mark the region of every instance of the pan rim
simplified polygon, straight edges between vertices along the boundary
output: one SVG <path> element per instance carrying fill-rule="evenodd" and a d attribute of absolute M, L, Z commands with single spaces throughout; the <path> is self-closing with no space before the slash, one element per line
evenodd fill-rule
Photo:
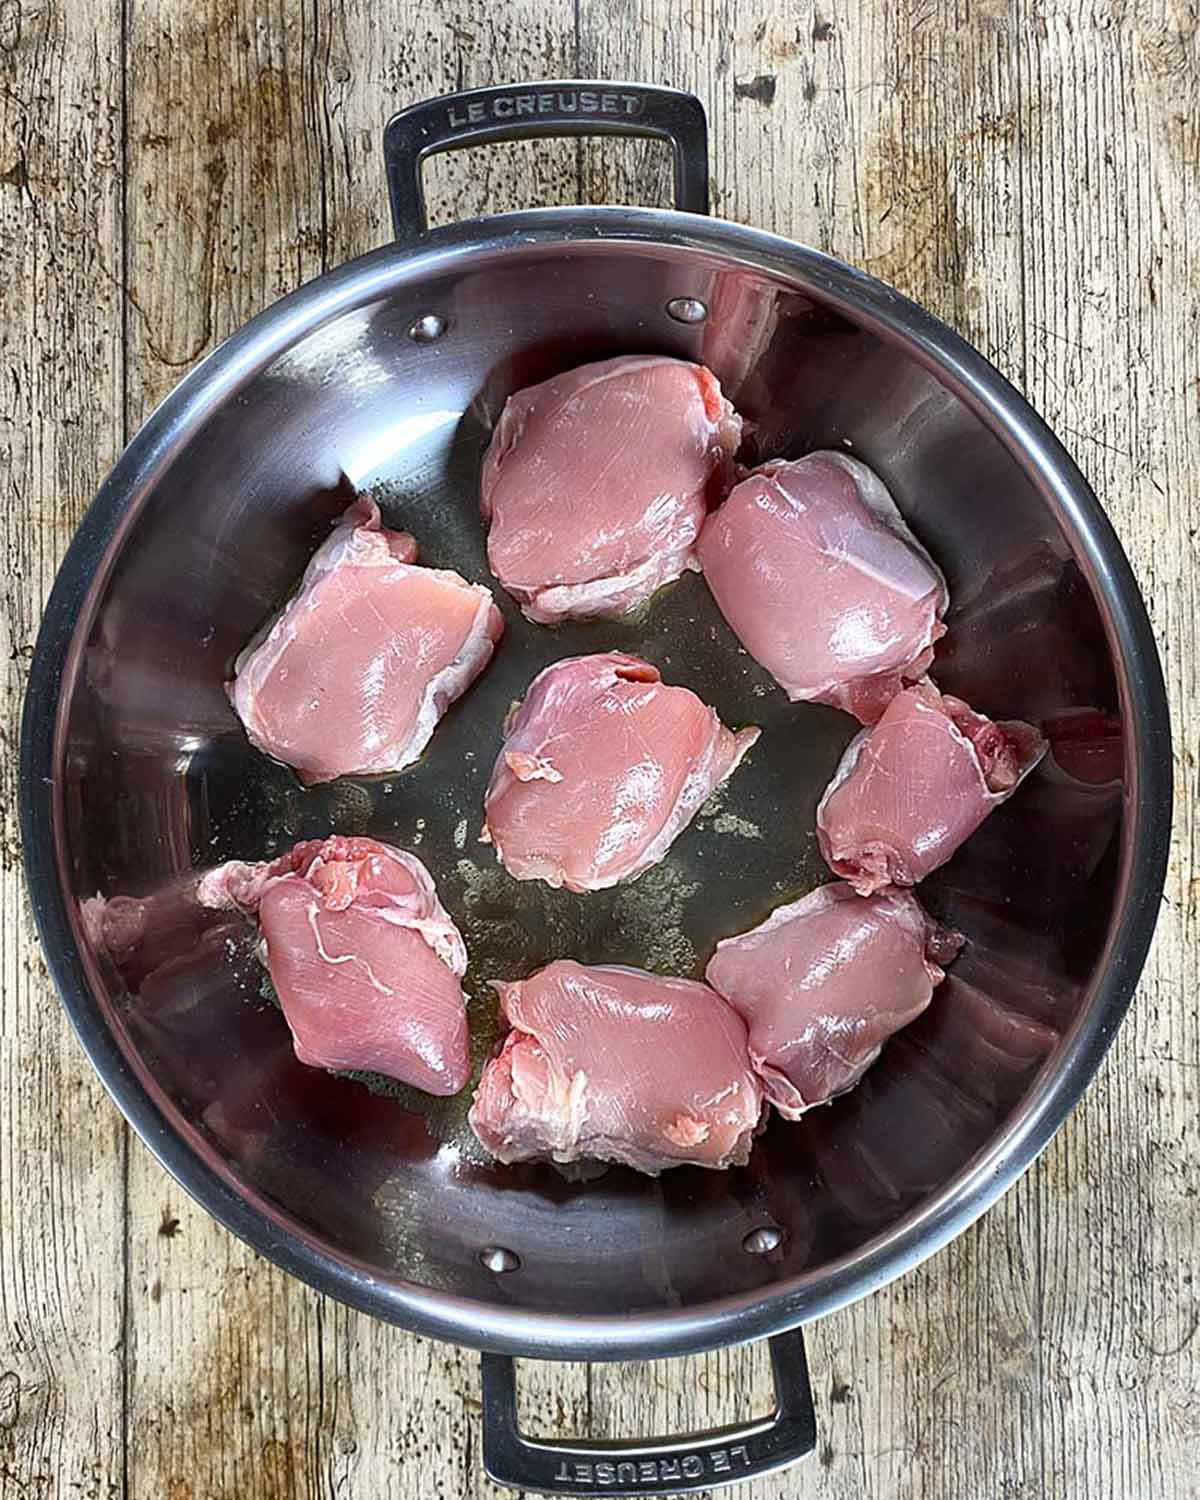
<path fill-rule="evenodd" d="M 124 1116 L 175 1179 L 226 1227 L 290 1273 L 349 1304 L 427 1336 L 528 1357 L 601 1360 L 685 1354 L 769 1335 L 834 1311 L 910 1270 L 979 1218 L 1037 1157 L 1092 1079 L 1132 999 L 1152 937 L 1165 878 L 1172 809 L 1172 761 L 1166 692 L 1150 622 L 1131 567 L 1097 497 L 1051 430 L 998 371 L 948 326 L 888 286 L 828 255 L 763 231 L 675 211 L 572 207 L 531 210 L 446 226 L 407 246 L 387 245 L 316 279 L 262 312 L 209 354 L 147 419 L 102 485 L 64 557 L 44 613 L 25 697 L 20 762 L 21 832 L 33 909 L 52 978 L 81 1043 Z M 854 1253 L 774 1285 L 684 1309 L 590 1316 L 523 1310 L 383 1277 L 350 1258 L 330 1255 L 288 1215 L 270 1218 L 243 1198 L 229 1174 L 208 1164 L 137 1075 L 93 994 L 66 903 L 60 870 L 58 756 L 71 656 L 126 526 L 162 469 L 217 403 L 318 324 L 456 262 L 528 249 L 610 247 L 622 243 L 702 254 L 774 276 L 836 308 L 912 355 L 969 404 L 1021 463 L 1056 514 L 1102 605 L 1133 747 L 1114 921 L 1082 1014 L 1003 1129 L 939 1191 Z"/>

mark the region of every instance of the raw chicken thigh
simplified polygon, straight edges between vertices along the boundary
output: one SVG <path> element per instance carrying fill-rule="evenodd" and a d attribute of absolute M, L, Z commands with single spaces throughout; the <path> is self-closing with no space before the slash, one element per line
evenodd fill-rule
<path fill-rule="evenodd" d="M 499 1054 L 486 1065 L 468 1118 L 481 1143 L 502 1163 L 548 1158 L 563 1164 L 585 1159 L 618 1162 L 650 1174 L 685 1163 L 718 1169 L 746 1162 L 762 1110 L 762 1089 L 750 1066 L 744 1021 L 707 985 L 616 966 L 585 967 L 570 961 L 555 961 L 523 982 L 494 984 L 512 1028 Z"/>
<path fill-rule="evenodd" d="M 258 917 L 262 940 L 261 951 L 293 1036 L 296 1055 L 303 1064 L 335 1070 L 366 1070 L 384 1074 L 436 1095 L 450 1095 L 463 1088 L 469 1075 L 467 1019 L 460 981 L 468 960 L 460 933 L 439 901 L 429 871 L 413 855 L 370 839 L 337 837 L 301 843 L 276 861 L 249 864 L 234 860 L 205 874 L 196 892 L 202 906 L 235 908 Z"/>
<path fill-rule="evenodd" d="M 615 652 L 563 659 L 536 676 L 523 702 L 512 711 L 486 796 L 484 840 L 492 842 L 503 865 L 519 880 L 537 879 L 578 892 L 601 889 L 632 878 L 659 861 L 713 789 L 729 777 L 761 732 L 755 727 L 732 733 L 691 690 L 662 683 L 657 668 L 635 657 Z"/>
<path fill-rule="evenodd" d="M 817 809 L 818 841 L 828 865 L 865 896 L 889 884 L 913 886 L 946 861 L 998 804 L 1006 800 L 1046 753 L 1046 741 L 1036 729 L 1020 721 L 994 723 L 926 680 L 898 694 L 876 725 L 855 736 Z"/>
<path fill-rule="evenodd" d="M 363 496 L 348 509 L 334 531 L 311 559 L 300 588 L 261 640 L 250 645 L 239 657 L 229 695 L 253 745 L 294 768 L 305 783 L 400 770 L 421 754 L 448 704 L 461 695 L 487 663 L 503 630 L 503 619 L 486 587 L 470 584 L 455 572 L 416 566 L 417 545 L 410 535 L 383 530 L 376 502 Z"/>
<path fill-rule="evenodd" d="M 778 909 L 757 928 L 719 943 L 705 973 L 708 981 L 741 1015 L 748 1025 L 751 1064 L 762 1078 L 767 1099 L 789 1120 L 853 1087 L 879 1054 L 885 1040 L 924 1011 L 948 961 L 957 953 L 963 939 L 931 920 L 911 894 L 897 890 L 865 898 L 836 881 Z"/>
<path fill-rule="evenodd" d="M 723 614 L 750 654 L 776 678 L 792 700 L 816 700 L 845 709 L 872 724 L 904 683 L 920 678 L 930 665 L 949 598 L 943 576 L 909 530 L 882 481 L 863 464 L 841 452 L 816 452 L 798 460 L 768 462 L 734 487 L 725 503 L 706 521 L 697 550 L 706 579 Z"/>
<path fill-rule="evenodd" d="M 705 516 L 709 486 L 722 486 L 741 437 L 741 421 L 707 368 L 674 358 L 634 355 L 586 365 L 514 394 L 506 403 L 492 437 L 481 475 L 481 510 L 490 524 L 487 553 L 493 572 L 530 620 L 540 623 L 626 612 L 694 563 L 693 548 Z"/>

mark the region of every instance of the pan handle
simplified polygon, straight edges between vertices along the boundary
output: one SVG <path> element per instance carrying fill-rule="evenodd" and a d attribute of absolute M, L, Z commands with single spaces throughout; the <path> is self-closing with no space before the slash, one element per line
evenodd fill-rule
<path fill-rule="evenodd" d="M 802 1332 L 797 1328 L 769 1339 L 776 1398 L 775 1410 L 765 1418 L 704 1433 L 629 1441 L 529 1439 L 520 1432 L 517 1419 L 514 1359 L 504 1354 L 486 1353 L 482 1355 L 483 1462 L 486 1472 L 497 1483 L 522 1490 L 552 1494 L 635 1496 L 708 1490 L 777 1470 L 811 1453 L 816 1445 L 816 1423 Z"/>
<path fill-rule="evenodd" d="M 690 93 L 650 84 L 607 81 L 551 80 L 518 85 L 492 86 L 448 94 L 407 107 L 391 117 L 384 131 L 384 157 L 396 240 L 412 241 L 429 232 L 421 171 L 426 158 L 439 152 L 513 140 L 562 136 L 613 135 L 656 138 L 670 144 L 674 155 L 675 208 L 699 214 L 708 213 L 707 123 L 702 103 Z"/>

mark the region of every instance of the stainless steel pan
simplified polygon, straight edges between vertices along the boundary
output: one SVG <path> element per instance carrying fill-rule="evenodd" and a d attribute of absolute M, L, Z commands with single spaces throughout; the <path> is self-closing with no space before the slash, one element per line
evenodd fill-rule
<path fill-rule="evenodd" d="M 1130 568 L 1096 498 L 1051 432 L 982 357 L 920 307 L 843 263 L 780 238 L 707 218 L 705 116 L 693 97 L 639 84 L 555 82 L 453 95 L 401 112 L 385 133 L 396 241 L 312 283 L 259 316 L 202 363 L 148 421 L 109 476 L 69 550 L 46 613 L 29 686 L 23 736 L 23 825 L 30 888 L 53 974 L 80 1037 L 120 1107 L 170 1171 L 222 1222 L 300 1278 L 386 1320 L 484 1350 L 484 1462 L 500 1480 L 536 1490 L 620 1493 L 707 1487 L 791 1461 L 815 1441 L 800 1325 L 897 1277 L 963 1229 L 1032 1161 L 1090 1080 L 1131 998 L 1160 902 L 1170 814 L 1170 733 L 1156 649 Z M 949 578 L 953 602 L 938 680 L 995 716 L 1043 720 L 1054 750 L 1039 772 L 921 892 L 933 910 L 966 933 L 970 944 L 925 1016 L 892 1043 L 857 1091 L 796 1125 L 774 1122 L 745 1170 L 566 1183 L 548 1167 L 499 1171 L 473 1153 L 461 1110 L 304 1069 L 269 1003 L 243 927 L 190 901 L 189 872 L 225 857 L 257 857 L 329 829 L 370 832 L 415 846 L 431 865 L 472 949 L 473 1022 L 481 1051 L 495 1028 L 480 982 L 565 953 L 698 972 L 715 940 L 824 878 L 813 840 L 813 806 L 854 726 L 831 709 L 789 705 L 736 647 L 695 576 L 665 591 L 635 623 L 536 630 L 514 615 L 495 663 L 439 729 L 424 763 L 397 779 L 307 790 L 247 746 L 221 690 L 234 653 L 287 593 L 351 485 L 375 485 L 391 518 L 419 535 L 426 560 L 487 576 L 474 485 L 487 430 L 510 390 L 580 361 L 639 349 L 705 360 L 750 419 L 761 455 L 843 444 L 877 468 Z M 761 750 L 658 869 L 627 890 L 585 899 L 514 885 L 473 841 L 504 706 L 549 658 L 614 644 L 641 651 L 714 702 L 727 721 L 763 723 Z M 511 1356 L 604 1359 L 678 1354 L 771 1335 L 780 1404 L 774 1416 L 736 1431 L 623 1444 L 529 1442 L 516 1429 Z M 419 174 L 428 153 L 519 135 L 645 133 L 672 143 L 677 209 L 554 208 L 426 229 Z"/>

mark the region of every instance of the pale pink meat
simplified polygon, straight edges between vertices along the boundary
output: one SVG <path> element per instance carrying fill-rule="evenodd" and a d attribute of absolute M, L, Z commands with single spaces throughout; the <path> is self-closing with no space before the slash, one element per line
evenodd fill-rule
<path fill-rule="evenodd" d="M 741 437 L 741 421 L 708 369 L 682 360 L 658 356 L 628 356 L 586 365 L 516 393 L 505 404 L 486 455 L 481 476 L 481 510 L 489 522 L 488 555 L 492 571 L 530 619 L 538 623 L 624 613 L 695 563 L 693 549 L 705 516 L 709 489 L 722 487 Z"/>
<path fill-rule="evenodd" d="M 955 697 L 943 696 L 928 679 L 897 694 L 877 724 L 855 736 L 817 809 L 817 834 L 822 853 L 832 870 L 867 895 L 889 884 L 913 886 L 946 861 L 992 811 L 1010 795 L 1046 753 L 1046 741 L 1034 727 L 1019 721 L 994 723 Z"/>
<path fill-rule="evenodd" d="M 748 652 L 775 677 L 791 699 L 826 702 L 855 714 L 864 723 L 874 722 L 900 687 L 921 677 L 930 665 L 948 601 L 945 579 L 906 525 L 883 482 L 861 462 L 831 450 L 788 462 L 772 461 L 747 476 L 705 524 L 697 549 L 704 575 L 720 609 Z"/>
<path fill-rule="evenodd" d="M 731 732 L 691 690 L 662 683 L 657 668 L 635 657 L 615 652 L 563 659 L 541 672 L 511 716 L 485 798 L 485 836 L 510 874 L 581 892 L 605 888 L 632 878 L 659 861 L 713 789 L 729 777 L 761 733 L 754 727 Z"/>
<path fill-rule="evenodd" d="M 748 1024 L 750 1060 L 762 1079 L 767 1099 L 789 1120 L 851 1089 L 879 1054 L 887 1039 L 925 1010 L 947 964 L 957 952 L 963 939 L 931 920 L 911 894 L 900 890 L 862 898 L 843 883 L 834 881 L 796 902 L 778 908 L 757 928 L 719 943 L 706 971 L 707 982 L 733 1006 Z"/>
<path fill-rule="evenodd" d="M 278 995 L 300 1061 L 318 1068 L 375 1071 L 436 1095 L 450 1095 L 463 1088 L 469 1075 L 467 1018 L 460 980 L 468 961 L 459 929 L 439 902 L 429 871 L 413 855 L 372 839 L 336 837 L 300 843 L 278 860 L 251 864 L 234 860 L 203 875 L 196 893 L 202 906 L 235 908 L 257 917 L 261 935 L 260 951 Z"/>
<path fill-rule="evenodd" d="M 616 966 L 585 967 L 570 961 L 555 961 L 525 981 L 494 984 L 513 1029 L 484 1071 L 468 1119 L 485 1148 L 503 1164 L 542 1158 L 562 1164 L 583 1160 L 618 1162 L 652 1175 L 670 1167 L 689 1163 L 717 1169 L 746 1162 L 762 1111 L 762 1091 L 749 1063 L 745 1024 L 708 985 Z"/>
<path fill-rule="evenodd" d="M 352 505 L 309 563 L 300 588 L 261 640 L 252 643 L 239 657 L 229 695 L 253 745 L 294 768 L 305 783 L 400 770 L 420 756 L 447 706 L 462 694 L 487 663 L 503 630 L 503 619 L 488 590 L 449 571 L 415 566 L 416 543 L 406 534 L 383 530 L 375 501 L 363 496 Z"/>

